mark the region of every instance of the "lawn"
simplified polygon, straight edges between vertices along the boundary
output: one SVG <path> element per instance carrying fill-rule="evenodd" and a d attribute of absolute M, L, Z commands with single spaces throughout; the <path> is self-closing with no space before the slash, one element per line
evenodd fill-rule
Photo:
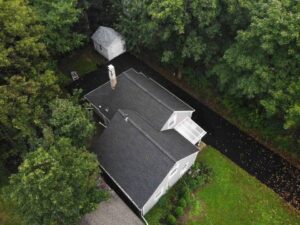
<path fill-rule="evenodd" d="M 62 73 L 66 75 L 66 83 L 71 82 L 71 77 L 70 73 L 71 71 L 75 71 L 77 72 L 79 76 L 83 76 L 97 69 L 97 66 L 104 64 L 107 60 L 94 50 L 92 45 L 88 45 L 84 47 L 76 50 L 69 55 L 62 59 L 59 63 L 59 67 L 62 72 Z"/>
<path fill-rule="evenodd" d="M 184 214 L 179 220 L 178 224 L 191 225 L 296 225 L 300 224 L 300 213 L 287 205 L 277 194 L 240 168 L 216 150 L 208 146 L 199 156 L 197 159 L 203 162 L 211 168 L 213 172 L 210 182 L 203 187 L 197 190 L 194 194 L 194 204 L 186 209 Z M 162 198 L 158 204 L 148 213 L 146 217 L 150 225 L 156 225 L 165 224 L 160 221 L 164 214 L 170 214 L 169 210 L 174 194 L 178 187 L 176 185 L 171 192 Z"/>

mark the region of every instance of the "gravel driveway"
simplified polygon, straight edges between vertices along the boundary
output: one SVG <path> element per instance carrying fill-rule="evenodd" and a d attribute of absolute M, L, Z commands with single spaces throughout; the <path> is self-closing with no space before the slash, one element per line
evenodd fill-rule
<path fill-rule="evenodd" d="M 86 215 L 85 215 L 80 223 L 80 225 L 144 225 L 144 224 L 132 211 L 117 195 L 114 191 L 113 192 L 112 190 L 110 199 L 104 202 L 100 203 L 98 208 L 93 212 Z"/>

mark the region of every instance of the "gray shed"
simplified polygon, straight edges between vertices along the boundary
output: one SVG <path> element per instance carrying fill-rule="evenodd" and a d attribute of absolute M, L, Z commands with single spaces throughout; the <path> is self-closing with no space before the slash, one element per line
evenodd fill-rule
<path fill-rule="evenodd" d="M 100 26 L 96 31 L 91 37 L 93 41 L 95 50 L 99 52 L 102 55 L 109 60 L 111 60 L 116 57 L 125 52 L 126 52 L 125 42 L 122 36 L 117 32 L 113 29 L 108 27 Z"/>

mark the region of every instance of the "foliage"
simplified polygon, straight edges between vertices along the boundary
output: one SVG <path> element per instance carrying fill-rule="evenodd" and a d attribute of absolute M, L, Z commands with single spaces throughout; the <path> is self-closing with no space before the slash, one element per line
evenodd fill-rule
<path fill-rule="evenodd" d="M 82 215 L 96 208 L 99 202 L 105 198 L 106 194 L 97 187 L 97 179 L 100 173 L 98 162 L 95 156 L 83 149 L 77 149 L 73 147 L 68 139 L 60 139 L 57 143 L 48 150 L 40 148 L 33 152 L 28 154 L 26 158 L 19 168 L 19 172 L 11 176 L 9 185 L 5 190 L 8 199 L 15 203 L 17 211 L 24 216 L 26 224 L 35 225 L 56 225 L 60 224 L 71 225 L 76 224 Z"/>
<path fill-rule="evenodd" d="M 299 2 L 290 0 L 260 0 L 250 1 L 242 0 L 208 1 L 199 0 L 193 1 L 180 0 L 170 1 L 146 0 L 148 1 L 120 1 L 120 15 L 117 25 L 118 30 L 122 32 L 126 39 L 128 49 L 138 53 L 143 50 L 151 50 L 160 60 L 164 66 L 169 66 L 172 73 L 177 70 L 177 75 L 181 78 L 181 71 L 186 76 L 193 79 L 190 85 L 197 88 L 210 87 L 224 100 L 224 106 L 230 102 L 230 109 L 234 108 L 245 119 L 241 120 L 246 127 L 257 129 L 264 139 L 272 140 L 274 146 L 282 147 L 287 150 L 299 152 L 300 126 L 300 90 L 299 71 L 300 65 L 299 30 Z M 273 123 L 277 125 L 274 130 Z"/>
<path fill-rule="evenodd" d="M 177 1 L 165 0 L 163 1 L 154 0 L 150 1 L 141 1 L 137 4 L 132 1 L 123 3 L 123 12 L 119 20 L 117 27 L 122 32 L 126 39 L 129 50 L 139 51 L 141 47 L 153 49 L 157 50 L 161 56 L 161 61 L 171 65 L 180 70 L 186 60 L 191 59 L 195 62 L 201 61 L 208 61 L 216 52 L 219 47 L 212 42 L 208 46 L 207 43 L 214 39 L 219 31 L 219 27 L 215 20 L 218 14 L 219 10 L 217 5 L 217 1 L 205 1 L 201 0 L 193 1 L 175 0 Z"/>
<path fill-rule="evenodd" d="M 1 39 L 0 48 L 0 76 L 9 76 L 22 74 L 27 76 L 31 76 L 40 72 L 43 71 L 46 65 L 45 61 L 47 56 L 46 46 L 41 42 L 41 36 L 44 31 L 43 27 L 39 25 L 36 15 L 34 13 L 24 0 L 12 0 L 8 1 L 4 0 L 0 0 L 0 41 Z"/>
<path fill-rule="evenodd" d="M 50 71 L 33 79 L 29 79 L 19 76 L 14 76 L 9 79 L 7 85 L 0 86 L 1 95 L 0 96 L 0 108 L 1 158 L 5 159 L 12 156 L 21 156 L 25 153 L 32 150 L 41 145 L 46 148 L 56 142 L 56 138 L 63 137 L 70 138 L 75 146 L 81 147 L 85 145 L 87 141 L 92 135 L 94 131 L 94 126 L 90 114 L 81 106 L 76 98 L 70 99 L 59 98 L 62 94 L 57 82 L 57 77 Z"/>
<path fill-rule="evenodd" d="M 257 4 L 256 8 L 252 10 L 252 14 L 250 26 L 245 30 L 239 31 L 235 42 L 225 53 L 222 62 L 215 67 L 214 72 L 218 78 L 221 90 L 227 94 L 241 99 L 245 102 L 254 102 L 255 107 L 259 107 L 264 110 L 265 117 L 274 117 L 284 121 L 284 129 L 299 129 L 300 125 L 299 97 L 300 83 L 299 77 L 300 69 L 299 61 L 300 57 L 300 52 L 299 33 L 300 29 L 299 16 L 299 3 L 288 0 L 283 1 L 273 0 L 266 3 Z"/>
<path fill-rule="evenodd" d="M 177 221 L 176 217 L 175 217 L 171 214 L 167 216 L 167 223 L 170 225 L 176 225 L 177 223 Z"/>
<path fill-rule="evenodd" d="M 39 21 L 45 28 L 43 35 L 43 41 L 47 46 L 49 51 L 54 55 L 61 54 L 69 52 L 75 48 L 81 46 L 85 38 L 83 34 L 76 33 L 72 28 L 77 23 L 83 10 L 77 7 L 78 0 L 66 0 L 62 1 L 58 0 L 52 0 L 51 2 L 42 0 L 28 0 L 33 6 L 38 16 Z"/>
<path fill-rule="evenodd" d="M 35 145 L 38 139 L 43 137 L 45 133 L 49 128 L 45 122 L 48 118 L 46 110 L 50 101 L 55 98 L 60 92 L 59 86 L 57 84 L 57 78 L 52 72 L 46 71 L 45 73 L 32 79 L 28 79 L 20 76 L 14 76 L 8 79 L 8 84 L 0 86 L 0 131 L 1 143 L 6 143 L 2 146 L 1 153 L 1 157 L 7 158 L 8 156 L 15 155 L 33 148 Z"/>
<path fill-rule="evenodd" d="M 193 166 L 178 182 L 166 195 L 161 198 L 156 206 L 149 212 L 150 216 L 150 225 L 154 220 L 153 224 L 161 224 L 157 221 L 162 221 L 162 224 L 173 225 L 178 224 L 177 221 L 184 213 L 184 211 L 196 203 L 193 199 L 193 192 L 204 186 L 210 180 L 210 176 L 212 176 L 211 171 L 205 164 L 198 162 L 193 165 Z"/>
<path fill-rule="evenodd" d="M 211 147 L 206 147 L 196 160 L 210 166 L 212 172 L 209 183 L 197 189 L 193 193 L 193 200 L 188 204 L 189 208 L 183 216 L 184 220 L 180 220 L 182 224 L 197 225 L 209 225 L 213 224 L 226 225 L 230 224 L 235 225 L 271 224 L 278 225 L 284 224 L 299 225 L 299 213 L 286 204 L 278 195 L 236 165 L 219 152 Z M 174 195 L 168 193 L 163 200 L 163 204 L 160 202 L 148 213 L 146 217 L 150 225 L 156 225 L 165 224 L 163 218 L 170 214 L 169 207 L 173 204 L 172 200 Z M 173 191 L 177 193 L 178 189 Z"/>
<path fill-rule="evenodd" d="M 75 103 L 67 99 L 56 99 L 50 103 L 50 107 L 51 113 L 50 117 L 49 122 L 53 130 L 56 137 L 66 137 L 71 139 L 73 145 L 78 147 L 82 147 L 86 145 L 87 141 L 93 135 L 95 128 L 93 121 L 92 123 L 92 118 L 89 112 L 81 107 L 76 101 Z"/>

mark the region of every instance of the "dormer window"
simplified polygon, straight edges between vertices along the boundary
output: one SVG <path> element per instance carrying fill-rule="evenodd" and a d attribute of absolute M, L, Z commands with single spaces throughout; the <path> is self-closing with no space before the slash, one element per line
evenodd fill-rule
<path fill-rule="evenodd" d="M 163 193 L 163 189 L 161 189 L 156 193 L 155 198 L 156 201 L 161 197 Z"/>

